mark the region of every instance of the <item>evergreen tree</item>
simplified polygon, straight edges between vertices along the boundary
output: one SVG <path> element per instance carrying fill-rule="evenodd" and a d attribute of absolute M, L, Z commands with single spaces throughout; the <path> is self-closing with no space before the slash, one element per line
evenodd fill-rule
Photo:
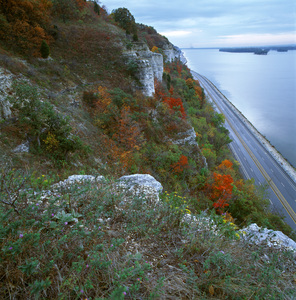
<path fill-rule="evenodd" d="M 40 51 L 42 58 L 46 59 L 47 58 L 48 58 L 50 52 L 49 47 L 46 41 L 44 40 L 43 39 L 41 46 Z"/>
<path fill-rule="evenodd" d="M 96 12 L 99 16 L 100 14 L 100 7 L 96 1 L 94 1 L 94 12 Z"/>

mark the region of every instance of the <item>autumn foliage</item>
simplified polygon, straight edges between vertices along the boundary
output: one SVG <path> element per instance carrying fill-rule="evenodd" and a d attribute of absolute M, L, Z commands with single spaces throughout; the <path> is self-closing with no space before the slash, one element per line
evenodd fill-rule
<path fill-rule="evenodd" d="M 172 112 L 179 111 L 181 114 L 181 116 L 184 120 L 186 116 L 186 115 L 182 100 L 180 99 L 182 98 L 165 97 L 164 101 L 169 107 Z"/>
<path fill-rule="evenodd" d="M 36 56 L 40 56 L 40 47 L 43 40 L 50 42 L 51 38 L 47 33 L 47 30 L 49 26 L 50 16 L 50 10 L 53 2 L 45 0 L 8 0 L 10 1 L 0 0 L 0 37 L 16 48 L 20 49 L 23 53 L 32 54 Z"/>
<path fill-rule="evenodd" d="M 189 167 L 188 163 L 188 159 L 187 156 L 183 155 L 181 155 L 178 162 L 174 164 L 171 165 L 172 168 L 175 173 L 182 173 L 185 169 Z"/>
<path fill-rule="evenodd" d="M 222 212 L 225 207 L 229 206 L 229 201 L 232 195 L 233 185 L 232 186 L 233 180 L 233 178 L 229 175 L 222 175 L 215 172 L 214 171 L 213 176 L 214 182 L 212 183 L 211 188 L 210 199 L 215 202 L 213 203 L 213 207 L 217 209 L 218 212 Z"/>

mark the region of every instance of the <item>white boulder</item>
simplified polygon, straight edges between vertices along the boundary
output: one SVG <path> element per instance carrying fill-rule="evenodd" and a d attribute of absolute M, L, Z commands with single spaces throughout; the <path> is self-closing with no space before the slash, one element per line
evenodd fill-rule
<path fill-rule="evenodd" d="M 296 252 L 296 243 L 286 235 L 279 231 L 274 231 L 266 228 L 262 228 L 257 225 L 258 224 L 252 223 L 254 224 L 251 224 L 247 227 L 240 230 L 241 234 L 242 234 L 242 238 L 252 243 L 259 244 L 265 243 L 266 244 L 270 247 L 278 248 L 283 249 L 288 249 L 292 250 Z"/>

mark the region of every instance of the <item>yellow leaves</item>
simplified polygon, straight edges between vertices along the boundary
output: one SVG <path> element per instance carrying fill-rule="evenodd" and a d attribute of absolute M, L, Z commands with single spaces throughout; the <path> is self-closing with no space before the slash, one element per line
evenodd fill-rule
<path fill-rule="evenodd" d="M 111 104 L 112 100 L 111 101 L 111 96 L 107 91 L 107 87 L 105 87 L 99 86 L 98 89 L 99 97 L 99 101 L 97 103 L 98 108 L 101 108 L 102 112 L 105 112 L 106 108 Z"/>
<path fill-rule="evenodd" d="M 46 150 L 51 153 L 58 149 L 59 145 L 59 141 L 56 139 L 55 135 L 50 132 L 47 135 L 46 140 L 45 138 L 44 142 L 46 145 Z"/>
<path fill-rule="evenodd" d="M 153 46 L 153 48 L 151 50 L 152 52 L 159 53 L 159 50 L 157 46 Z"/>
<path fill-rule="evenodd" d="M 209 287 L 209 292 L 211 295 L 212 297 L 214 295 L 215 291 L 214 292 L 214 288 L 211 284 Z"/>
<path fill-rule="evenodd" d="M 194 87 L 194 83 L 193 79 L 189 78 L 186 80 L 186 84 L 189 89 L 193 89 Z"/>

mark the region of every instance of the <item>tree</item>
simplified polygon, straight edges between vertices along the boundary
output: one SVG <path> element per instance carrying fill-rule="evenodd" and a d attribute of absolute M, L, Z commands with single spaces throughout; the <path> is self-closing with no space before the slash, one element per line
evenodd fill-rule
<path fill-rule="evenodd" d="M 137 30 L 134 16 L 133 16 L 127 8 L 119 8 L 112 11 L 114 18 L 114 19 L 118 24 L 121 28 L 125 29 L 127 34 L 134 33 L 132 34 L 137 35 Z"/>
<path fill-rule="evenodd" d="M 69 119 L 61 114 L 56 112 L 53 105 L 45 101 L 41 101 L 36 87 L 31 86 L 26 83 L 19 83 L 14 86 L 16 97 L 14 103 L 14 108 L 18 110 L 18 118 L 20 125 L 24 125 L 30 139 L 38 150 L 46 148 L 45 149 L 53 156 L 60 159 L 66 159 L 69 152 L 73 152 L 77 150 L 82 150 L 84 147 L 80 138 L 72 133 L 72 128 L 70 124 Z"/>
<path fill-rule="evenodd" d="M 74 19 L 78 18 L 79 13 L 84 7 L 86 3 L 82 0 L 53 0 L 53 12 L 56 16 L 61 17 L 64 23 L 68 20 Z"/>
<path fill-rule="evenodd" d="M 94 1 L 94 12 L 98 14 L 99 16 L 100 14 L 100 7 L 96 1 Z"/>
<path fill-rule="evenodd" d="M 46 32 L 49 26 L 50 16 L 50 9 L 52 5 L 51 1 L 43 0 L 0 0 L 0 36 L 11 46 L 18 51 L 20 51 L 25 54 L 32 54 L 36 56 L 40 55 L 40 47 L 43 40 L 50 41 L 50 37 Z"/>
<path fill-rule="evenodd" d="M 229 175 L 222 175 L 214 172 L 213 175 L 214 181 L 211 186 L 211 191 L 210 196 L 211 200 L 216 201 L 213 203 L 213 207 L 217 209 L 218 212 L 222 212 L 225 207 L 229 206 L 229 200 L 231 199 L 233 187 L 232 182 L 233 184 L 233 178 Z"/>
<path fill-rule="evenodd" d="M 45 40 L 43 40 L 41 46 L 40 50 L 42 58 L 46 59 L 47 58 L 48 58 L 50 51 L 49 52 L 49 47 Z"/>
<path fill-rule="evenodd" d="M 181 99 L 181 98 L 166 97 L 164 101 L 164 102 L 168 104 L 169 108 L 173 111 L 179 111 L 181 114 L 181 116 L 184 120 L 186 116 L 186 115 L 182 100 Z"/>

